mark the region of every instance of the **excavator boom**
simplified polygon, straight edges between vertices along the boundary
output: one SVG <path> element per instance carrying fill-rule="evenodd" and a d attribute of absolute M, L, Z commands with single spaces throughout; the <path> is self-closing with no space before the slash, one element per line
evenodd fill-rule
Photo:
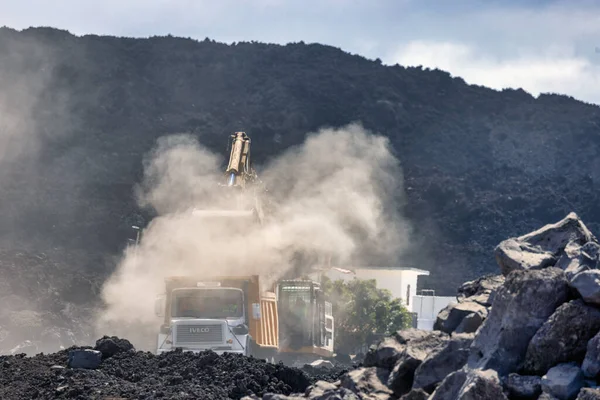
<path fill-rule="evenodd" d="M 250 167 L 250 139 L 245 132 L 237 132 L 231 136 L 232 142 L 229 162 L 226 170 L 227 182 L 227 186 L 237 186 L 235 185 L 245 186 L 247 179 L 251 176 Z"/>

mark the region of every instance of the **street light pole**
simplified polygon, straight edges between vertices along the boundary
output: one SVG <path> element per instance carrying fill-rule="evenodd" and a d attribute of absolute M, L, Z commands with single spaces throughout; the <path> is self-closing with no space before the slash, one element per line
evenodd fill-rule
<path fill-rule="evenodd" d="M 140 229 L 139 227 L 134 225 L 134 226 L 131 227 L 135 230 L 136 230 L 136 234 L 135 245 L 137 246 L 139 243 L 140 233 Z"/>

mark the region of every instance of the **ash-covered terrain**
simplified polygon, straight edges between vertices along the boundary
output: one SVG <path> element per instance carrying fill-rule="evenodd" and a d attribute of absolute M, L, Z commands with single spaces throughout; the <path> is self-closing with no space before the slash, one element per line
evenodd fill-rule
<path fill-rule="evenodd" d="M 23 354 L 0 358 L 0 397 L 10 399 L 92 398 L 97 399 L 205 399 L 218 398 L 288 400 L 304 399 L 441 400 L 523 400 L 592 400 L 600 397 L 600 245 L 596 237 L 575 214 L 571 213 L 561 220 L 524 235 L 503 240 L 494 250 L 500 273 L 486 275 L 458 287 L 457 300 L 439 313 L 433 331 L 410 329 L 397 332 L 371 347 L 361 364 L 334 365 L 332 369 L 291 368 L 233 354 L 217 355 L 209 351 L 197 354 L 174 351 L 160 355 L 135 350 L 127 340 L 111 337 L 100 338 L 94 347 L 73 347 L 57 353 L 27 357 Z"/>
<path fill-rule="evenodd" d="M 521 90 L 496 91 L 471 85 L 442 71 L 389 66 L 319 44 L 294 43 L 283 46 L 254 43 L 227 44 L 170 37 L 140 39 L 74 35 L 50 27 L 17 31 L 4 27 L 0 31 L 0 188 L 0 309 L 1 398 L 225 398 L 294 396 L 303 398 L 388 399 L 597 398 L 600 285 L 597 239 L 589 232 L 600 231 L 599 192 L 600 108 L 550 93 L 534 98 Z M 298 237 L 341 253 L 355 251 L 355 243 L 380 243 L 376 240 L 352 241 L 339 226 L 358 221 L 359 233 L 379 240 L 381 232 L 409 233 L 384 253 L 367 258 L 370 264 L 408 266 L 432 271 L 420 284 L 446 296 L 459 289 L 459 302 L 440 312 L 434 332 L 404 331 L 384 340 L 367 357 L 362 368 L 341 367 L 330 371 L 298 370 L 231 355 L 173 353 L 157 356 L 130 348 L 99 360 L 90 368 L 76 368 L 69 357 L 103 357 L 83 347 L 112 332 L 97 331 L 97 311 L 109 303 L 106 319 L 118 325 L 130 322 L 155 331 L 148 314 L 159 277 L 171 271 L 164 260 L 194 258 L 180 248 L 170 249 L 160 237 L 195 245 L 182 230 L 172 229 L 151 238 L 141 266 L 129 261 L 121 251 L 133 236 L 132 225 L 146 227 L 166 203 L 164 193 L 190 204 L 204 188 L 196 178 L 217 164 L 215 154 L 224 154 L 227 136 L 238 129 L 250 133 L 255 144 L 252 153 L 259 171 L 266 171 L 293 211 L 290 218 L 335 199 L 326 205 L 337 212 L 311 215 L 312 222 L 339 222 L 324 229 L 291 229 L 295 236 L 275 235 L 283 252 Z M 385 152 L 367 152 L 354 141 L 312 142 L 312 151 L 298 150 L 310 134 L 328 127 L 345 128 L 355 122 L 386 139 Z M 367 212 L 380 209 L 379 197 L 359 192 L 372 188 L 368 173 L 394 166 L 377 181 L 382 186 L 393 181 L 383 203 L 394 204 L 402 218 L 389 227 L 345 212 L 347 206 Z M 152 159 L 153 151 L 181 133 L 189 147 L 175 148 L 177 157 Z M 148 169 L 175 185 L 144 193 Z M 576 212 L 552 226 L 518 237 L 572 212 Z M 292 187 L 299 176 L 320 178 Z M 289 151 L 295 164 L 277 158 Z M 303 197 L 317 187 L 319 197 Z M 279 265 L 277 257 L 258 259 Z M 394 258 L 386 257 L 397 248 L 403 248 Z M 219 255 L 235 256 L 212 246 Z"/>
<path fill-rule="evenodd" d="M 176 351 L 161 355 L 136 350 L 128 341 L 114 337 L 105 337 L 97 340 L 95 347 L 74 347 L 58 352 L 27 357 L 23 354 L 0 357 L 0 398 L 5 399 L 167 399 L 239 399 L 249 394 L 262 395 L 267 393 L 288 394 L 305 390 L 307 386 L 321 379 L 335 380 L 344 370 L 339 368 L 332 370 L 322 370 L 306 369 L 310 374 L 302 370 L 269 363 L 237 354 L 218 355 L 210 350 L 198 354 Z M 93 355 L 84 359 L 85 365 L 79 359 L 84 351 Z"/>
<path fill-rule="evenodd" d="M 189 132 L 214 152 L 224 153 L 227 135 L 238 130 L 247 131 L 254 141 L 253 157 L 260 166 L 290 147 L 302 143 L 308 134 L 324 127 L 342 127 L 354 122 L 388 138 L 402 165 L 403 192 L 397 202 L 413 225 L 414 250 L 397 264 L 431 270 L 431 275 L 422 279 L 424 287 L 448 296 L 463 282 L 495 270 L 491 250 L 502 239 L 540 226 L 575 211 L 596 231 L 600 225 L 598 205 L 600 126 L 600 108 L 565 96 L 545 94 L 535 98 L 521 90 L 497 91 L 467 83 L 443 71 L 385 65 L 320 44 L 292 43 L 284 46 L 252 42 L 228 44 L 172 37 L 138 39 L 90 35 L 78 37 L 59 29 L 35 28 L 18 31 L 0 28 L 0 143 L 4 149 L 0 155 L 0 247 L 42 253 L 57 247 L 65 257 L 56 262 L 73 263 L 68 254 L 84 252 L 95 262 L 94 269 L 114 270 L 114 263 L 97 255 L 119 256 L 127 239 L 133 237 L 132 225 L 144 226 L 152 219 L 152 211 L 139 208 L 133 189 L 142 179 L 144 158 L 162 136 Z"/>

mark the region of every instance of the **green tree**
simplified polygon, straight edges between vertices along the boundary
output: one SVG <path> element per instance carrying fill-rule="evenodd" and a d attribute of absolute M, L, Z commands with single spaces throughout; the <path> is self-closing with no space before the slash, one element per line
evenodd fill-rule
<path fill-rule="evenodd" d="M 362 280 L 356 279 L 346 282 L 341 280 L 333 281 L 324 277 L 322 284 L 325 292 L 332 304 L 335 321 L 335 352 L 350 354 L 355 349 L 363 345 L 368 345 L 383 335 L 389 335 L 398 330 L 411 327 L 412 316 L 400 299 L 393 298 L 390 291 L 377 288 L 375 280 Z"/>

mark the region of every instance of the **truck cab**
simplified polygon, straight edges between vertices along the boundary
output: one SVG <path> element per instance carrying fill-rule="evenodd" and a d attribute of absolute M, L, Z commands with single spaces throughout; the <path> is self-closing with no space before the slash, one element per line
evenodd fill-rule
<path fill-rule="evenodd" d="M 279 342 L 274 336 L 277 325 L 277 316 L 274 295 L 260 294 L 257 275 L 248 277 L 228 277 L 208 279 L 195 279 L 191 277 L 172 277 L 166 279 L 166 292 L 156 299 L 156 315 L 164 318 L 157 339 L 157 354 L 179 348 L 180 350 L 197 352 L 211 350 L 217 353 L 231 352 L 267 358 L 269 353 L 275 353 Z"/>

